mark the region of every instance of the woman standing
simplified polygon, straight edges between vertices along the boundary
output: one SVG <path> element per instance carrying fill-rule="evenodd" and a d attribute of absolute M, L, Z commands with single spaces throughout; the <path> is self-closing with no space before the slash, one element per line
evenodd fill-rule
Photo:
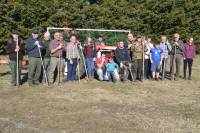
<path fill-rule="evenodd" d="M 94 45 L 93 41 L 91 37 L 87 37 L 86 40 L 85 44 L 84 53 L 86 59 L 87 71 L 90 81 L 91 80 L 94 78 L 94 63 L 96 55 L 96 49 Z"/>
<path fill-rule="evenodd" d="M 184 79 L 187 79 L 186 75 L 187 67 L 188 65 L 189 71 L 188 79 L 191 80 L 192 68 L 193 61 L 195 57 L 196 53 L 196 47 L 193 42 L 193 38 L 190 38 L 189 42 L 184 45 L 183 53 L 184 65 Z"/>

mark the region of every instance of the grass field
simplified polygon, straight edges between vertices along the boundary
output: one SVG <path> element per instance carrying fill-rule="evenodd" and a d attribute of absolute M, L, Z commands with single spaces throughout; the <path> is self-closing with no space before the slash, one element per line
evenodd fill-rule
<path fill-rule="evenodd" d="M 13 88 L 9 85 L 10 75 L 6 74 L 9 70 L 8 66 L 2 65 L 0 67 L 0 73 L 6 73 L 0 77 L 0 132 L 5 133 L 200 133 L 200 127 L 200 62 L 198 58 L 194 64 L 193 78 L 192 82 L 188 80 L 172 81 L 167 80 L 163 81 L 144 81 L 144 83 L 137 82 L 133 84 L 129 82 L 124 84 L 124 83 L 113 84 L 111 83 L 94 81 L 90 82 L 83 81 L 74 84 L 70 83 L 63 84 L 59 86 L 55 85 L 48 88 L 43 85 L 36 86 L 31 88 L 26 84 L 19 88 Z"/>

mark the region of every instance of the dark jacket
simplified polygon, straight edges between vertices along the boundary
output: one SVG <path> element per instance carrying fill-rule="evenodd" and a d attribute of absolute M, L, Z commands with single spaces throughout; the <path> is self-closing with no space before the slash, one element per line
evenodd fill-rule
<path fill-rule="evenodd" d="M 127 49 L 125 48 L 122 49 L 118 48 L 115 50 L 115 57 L 118 64 L 120 64 L 120 62 L 122 62 L 126 64 L 126 63 L 130 63 L 131 61 L 129 53 Z"/>
<path fill-rule="evenodd" d="M 176 50 L 176 54 L 183 54 L 183 52 L 184 46 L 182 41 L 180 39 L 178 42 L 179 45 L 177 46 L 175 46 L 174 42 L 170 43 L 172 44 L 172 48 L 171 53 L 173 56 L 175 53 L 175 48 Z"/>
<path fill-rule="evenodd" d="M 37 41 L 39 41 L 39 43 L 41 46 L 40 51 L 41 49 L 41 52 L 44 47 L 43 42 L 39 39 L 33 39 L 32 37 L 26 40 L 26 47 L 28 54 L 29 57 L 34 57 L 39 58 L 40 57 L 39 50 L 36 44 L 34 43 Z"/>
<path fill-rule="evenodd" d="M 84 48 L 84 54 L 86 58 L 92 58 L 96 57 L 96 49 L 94 45 L 88 46 L 86 45 Z"/>
<path fill-rule="evenodd" d="M 16 61 L 17 57 L 17 53 L 15 51 L 16 47 L 16 43 L 13 39 L 12 37 L 8 40 L 6 48 L 6 52 L 9 56 L 9 59 L 13 61 Z M 24 49 L 23 42 L 20 38 L 18 44 L 20 48 L 20 49 L 18 53 L 18 57 L 20 61 L 21 60 L 23 59 L 23 56 L 25 52 L 24 53 L 25 50 Z"/>
<path fill-rule="evenodd" d="M 42 50 L 42 54 L 44 58 L 50 58 L 51 50 L 50 52 L 49 45 L 51 40 L 43 40 L 42 43 L 43 41 L 44 48 Z"/>

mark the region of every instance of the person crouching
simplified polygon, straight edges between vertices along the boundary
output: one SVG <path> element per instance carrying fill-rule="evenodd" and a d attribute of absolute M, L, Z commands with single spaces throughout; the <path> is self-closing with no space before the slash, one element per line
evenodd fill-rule
<path fill-rule="evenodd" d="M 107 76 L 108 74 L 108 80 L 114 82 L 114 83 L 119 81 L 120 80 L 119 77 L 118 71 L 119 67 L 113 60 L 111 57 L 109 60 L 109 62 L 106 66 Z"/>

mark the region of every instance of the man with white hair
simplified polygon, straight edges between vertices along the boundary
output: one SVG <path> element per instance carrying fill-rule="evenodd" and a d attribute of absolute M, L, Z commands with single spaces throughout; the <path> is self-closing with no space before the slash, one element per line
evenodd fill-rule
<path fill-rule="evenodd" d="M 50 62 L 50 67 L 49 80 L 50 84 L 53 84 L 56 80 L 59 75 L 59 68 L 61 66 L 63 65 L 60 64 L 60 66 L 59 65 L 60 62 L 61 63 L 62 52 L 63 54 L 64 43 L 65 42 L 61 41 L 61 34 L 58 32 L 57 31 L 54 35 L 54 40 L 51 41 L 49 45 L 51 59 Z M 54 72 L 56 72 L 56 69 L 58 73 L 56 74 L 58 75 L 54 76 L 56 73 Z"/>
<path fill-rule="evenodd" d="M 39 39 L 39 35 L 37 30 L 35 29 L 33 29 L 32 32 L 32 37 L 29 38 L 26 42 L 26 48 L 28 53 L 29 61 L 28 76 L 28 80 L 29 86 L 33 86 L 34 84 L 36 85 L 40 83 L 39 81 L 41 73 L 41 62 L 39 49 L 42 49 L 43 47 L 43 42 Z"/>

